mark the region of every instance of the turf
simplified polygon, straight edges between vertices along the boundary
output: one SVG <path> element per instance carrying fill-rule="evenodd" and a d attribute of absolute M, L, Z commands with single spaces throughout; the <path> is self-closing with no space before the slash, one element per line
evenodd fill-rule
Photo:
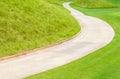
<path fill-rule="evenodd" d="M 118 8 L 112 8 L 106 9 L 108 8 L 102 9 L 90 9 L 80 8 L 79 6 L 73 5 L 71 6 L 83 12 L 88 15 L 93 16 L 100 18 L 104 20 L 110 24 L 112 25 L 113 29 L 114 29 L 116 34 L 113 40 L 110 44 L 103 48 L 91 54 L 73 62 L 57 68 L 38 74 L 25 78 L 26 79 L 120 79 L 120 54 L 119 50 L 120 46 L 120 1 L 118 0 L 107 0 L 112 2 L 118 6 Z"/>
<path fill-rule="evenodd" d="M 113 8 L 118 7 L 116 5 L 106 0 L 75 0 L 73 4 L 80 7 L 85 8 Z"/>
<path fill-rule="evenodd" d="M 2 57 L 12 55 L 23 52 L 24 51 L 31 50 L 37 48 L 43 47 L 48 45 L 56 43 L 69 38 L 79 32 L 80 28 L 78 24 L 74 18 L 72 17 L 71 17 L 70 13 L 66 10 L 60 5 L 51 3 L 46 0 L 0 0 L 0 57 Z"/>

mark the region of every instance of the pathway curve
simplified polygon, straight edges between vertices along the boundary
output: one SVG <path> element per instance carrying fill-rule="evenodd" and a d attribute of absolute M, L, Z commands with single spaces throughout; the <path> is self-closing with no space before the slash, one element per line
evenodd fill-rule
<path fill-rule="evenodd" d="M 21 79 L 24 77 L 41 72 L 57 67 L 65 64 L 82 57 L 106 45 L 112 40 L 114 36 L 114 32 L 110 25 L 103 21 L 97 18 L 89 16 L 87 16 L 80 12 L 74 9 L 69 6 L 69 3 L 63 3 L 64 7 L 66 8 L 71 12 L 72 16 L 74 16 L 81 26 L 81 33 L 76 37 L 69 41 L 63 43 L 59 45 L 54 46 L 44 50 L 36 51 L 36 52 L 25 56 L 19 57 L 15 59 L 12 59 L 0 62 L 0 79 Z"/>

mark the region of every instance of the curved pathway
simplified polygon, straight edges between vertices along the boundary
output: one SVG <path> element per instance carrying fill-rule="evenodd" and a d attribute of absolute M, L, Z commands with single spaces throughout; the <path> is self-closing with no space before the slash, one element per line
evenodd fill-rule
<path fill-rule="evenodd" d="M 69 41 L 63 43 L 59 45 L 54 46 L 47 49 L 38 51 L 34 53 L 24 56 L 13 59 L 8 60 L 0 62 L 0 79 L 20 79 L 27 76 L 41 72 L 57 67 L 65 64 L 82 57 L 106 45 L 112 40 L 114 36 L 114 32 L 110 25 L 103 21 L 99 19 L 93 17 L 87 16 L 80 12 L 74 9 L 69 6 L 69 3 L 63 3 L 64 7 L 68 9 L 71 13 L 77 20 L 81 26 L 81 33 L 76 37 Z"/>

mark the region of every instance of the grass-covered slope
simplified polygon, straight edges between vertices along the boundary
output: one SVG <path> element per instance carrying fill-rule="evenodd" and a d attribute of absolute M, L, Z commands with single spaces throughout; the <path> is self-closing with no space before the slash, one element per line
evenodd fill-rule
<path fill-rule="evenodd" d="M 69 38 L 76 34 L 79 30 L 80 29 L 78 24 L 77 23 L 67 10 L 65 10 L 62 6 L 58 5 L 52 4 L 44 0 L 0 0 L 0 57 L 7 56 L 19 53 L 23 51 L 29 50 L 40 47 L 46 46 Z"/>
<path fill-rule="evenodd" d="M 75 0 L 75 2 L 73 4 L 80 7 L 85 8 L 111 8 L 118 7 L 112 3 L 105 0 Z"/>
<path fill-rule="evenodd" d="M 73 7 L 83 12 L 88 15 L 97 17 L 102 19 L 106 21 L 113 26 L 114 29 L 116 34 L 113 40 L 110 44 L 103 48 L 87 56 L 82 58 L 82 59 L 77 60 L 71 63 L 55 69 L 51 70 L 38 74 L 31 76 L 25 79 L 120 79 L 120 51 L 119 53 L 120 47 L 120 7 L 116 8 L 104 9 L 89 9 L 81 8 L 77 6 L 73 5 Z M 120 1 L 118 0 L 108 0 L 114 2 L 114 4 L 120 6 Z"/>

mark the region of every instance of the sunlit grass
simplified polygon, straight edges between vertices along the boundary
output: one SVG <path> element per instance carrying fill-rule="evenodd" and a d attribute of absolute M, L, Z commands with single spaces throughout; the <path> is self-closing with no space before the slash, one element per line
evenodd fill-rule
<path fill-rule="evenodd" d="M 70 38 L 78 32 L 79 32 L 80 28 L 78 24 L 74 18 L 72 17 L 71 17 L 70 13 L 61 6 L 59 5 L 50 3 L 44 0 L 0 0 L 0 57 L 2 57 L 12 55 L 23 52 L 24 51 L 30 50 L 41 47 L 45 46 L 58 42 L 62 41 L 62 40 Z"/>
<path fill-rule="evenodd" d="M 80 7 L 85 8 L 113 8 L 118 7 L 116 5 L 112 3 L 107 1 L 108 0 L 75 0 L 75 2 L 73 4 Z"/>

